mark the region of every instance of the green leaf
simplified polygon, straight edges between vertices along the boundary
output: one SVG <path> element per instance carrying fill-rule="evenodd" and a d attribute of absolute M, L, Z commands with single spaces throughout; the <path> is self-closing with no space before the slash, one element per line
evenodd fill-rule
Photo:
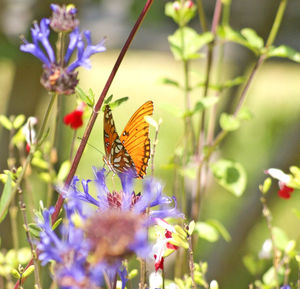
<path fill-rule="evenodd" d="M 115 108 L 119 106 L 123 103 L 127 101 L 128 101 L 129 97 L 125 97 L 118 99 L 113 102 L 110 103 L 110 106 L 112 110 Z"/>
<path fill-rule="evenodd" d="M 52 230 L 54 230 L 61 224 L 62 220 L 62 218 L 59 218 L 52 226 Z"/>
<path fill-rule="evenodd" d="M 264 47 L 264 43 L 263 39 L 259 36 L 257 35 L 256 31 L 250 28 L 245 28 L 241 30 L 241 33 L 251 46 L 256 48 L 259 50 L 263 48 Z"/>
<path fill-rule="evenodd" d="M 131 280 L 137 276 L 138 274 L 138 270 L 136 269 L 134 269 L 130 271 L 128 275 L 128 279 Z"/>
<path fill-rule="evenodd" d="M 188 230 L 188 234 L 191 236 L 192 235 L 195 228 L 195 221 L 193 220 L 189 223 L 188 227 L 189 229 Z"/>
<path fill-rule="evenodd" d="M 42 159 L 38 156 L 36 157 L 35 155 L 32 160 L 32 165 L 33 165 L 39 168 L 44 169 L 48 169 L 49 166 L 47 161 L 46 161 Z"/>
<path fill-rule="evenodd" d="M 227 114 L 228 113 L 222 113 L 220 117 L 220 125 L 223 130 L 228 131 L 233 131 L 239 128 L 240 126 L 240 122 L 235 116 Z"/>
<path fill-rule="evenodd" d="M 254 276 L 260 274 L 264 268 L 265 267 L 264 260 L 260 259 L 257 258 L 250 254 L 243 257 L 243 263 L 245 267 L 246 267 L 250 274 Z"/>
<path fill-rule="evenodd" d="M 276 287 L 276 279 L 275 275 L 276 273 L 274 268 L 273 266 L 263 275 L 262 279 L 264 283 L 264 284 L 270 286 L 267 288 L 272 288 Z M 283 280 L 284 272 L 283 267 L 279 267 L 278 270 L 278 278 L 279 284 L 281 284 Z"/>
<path fill-rule="evenodd" d="M 78 86 L 76 86 L 75 91 L 78 97 L 85 103 L 89 106 L 92 107 L 94 106 L 94 102 L 95 102 L 94 98 L 94 94 L 92 90 L 90 88 L 89 91 L 89 95 L 84 92 L 83 89 Z"/>
<path fill-rule="evenodd" d="M 222 88 L 230 88 L 234 86 L 237 86 L 245 82 L 246 78 L 247 77 L 241 76 L 239 76 L 235 78 L 230 80 L 225 81 L 222 85 Z"/>
<path fill-rule="evenodd" d="M 19 115 L 14 119 L 13 123 L 13 127 L 16 129 L 18 129 L 23 125 L 26 118 L 25 119 L 25 115 L 21 114 Z"/>
<path fill-rule="evenodd" d="M 28 276 L 34 272 L 35 268 L 35 266 L 34 265 L 30 265 L 25 271 L 22 275 L 23 278 L 27 278 Z"/>
<path fill-rule="evenodd" d="M 160 80 L 159 78 L 159 83 L 169 85 L 171 85 L 179 88 L 180 86 L 179 82 L 168 78 L 161 78 Z"/>
<path fill-rule="evenodd" d="M 11 274 L 14 278 L 19 279 L 20 279 L 20 275 L 18 271 L 16 269 L 12 268 L 11 270 Z"/>
<path fill-rule="evenodd" d="M 253 113 L 246 107 L 242 107 L 237 116 L 238 119 L 241 120 L 249 120 L 253 119 Z"/>
<path fill-rule="evenodd" d="M 42 178 L 40 179 L 47 183 L 51 183 L 52 182 L 52 178 L 50 174 L 51 173 L 46 172 L 43 172 L 39 173 L 39 177 Z"/>
<path fill-rule="evenodd" d="M 277 227 L 273 227 L 272 232 L 274 237 L 275 245 L 279 250 L 285 250 L 285 249 L 288 244 L 289 240 L 285 232 L 281 229 Z"/>
<path fill-rule="evenodd" d="M 206 32 L 200 35 L 194 30 L 188 27 L 183 28 L 179 29 L 172 35 L 168 37 L 169 44 L 172 52 L 176 60 L 187 60 L 199 58 L 202 55 L 198 52 L 201 48 L 213 40 L 213 36 L 211 32 Z"/>
<path fill-rule="evenodd" d="M 255 53 L 256 55 L 260 55 L 262 53 L 263 47 L 263 42 L 262 38 L 257 35 L 255 31 L 249 28 L 245 28 L 241 30 L 241 32 L 232 29 L 231 27 L 227 26 L 222 26 L 218 29 L 217 33 L 220 37 L 228 41 L 234 42 L 239 44 L 249 49 Z"/>
<path fill-rule="evenodd" d="M 12 178 L 10 174 L 9 175 L 8 173 L 7 178 L 3 191 L 1 195 L 0 202 L 0 223 L 3 221 L 6 216 L 8 209 L 8 207 L 12 197 Z"/>
<path fill-rule="evenodd" d="M 61 165 L 57 176 L 57 180 L 60 181 L 64 181 L 68 174 L 71 166 L 71 162 L 68 160 L 64 161 Z"/>
<path fill-rule="evenodd" d="M 4 115 L 0 115 L 0 124 L 5 128 L 8 130 L 11 130 L 13 127 L 12 122 Z"/>
<path fill-rule="evenodd" d="M 229 233 L 222 223 L 215 219 L 211 219 L 206 221 L 206 223 L 207 223 L 215 228 L 220 234 L 224 239 L 225 241 L 229 242 L 231 241 L 231 237 Z"/>
<path fill-rule="evenodd" d="M 224 159 L 220 159 L 220 160 L 210 165 L 214 176 L 217 180 L 218 184 L 237 197 L 240 197 L 244 192 L 246 187 L 247 179 L 246 171 L 240 163 Z"/>
<path fill-rule="evenodd" d="M 195 230 L 198 234 L 199 237 L 208 241 L 209 242 L 216 242 L 219 238 L 219 234 L 217 230 L 211 225 L 205 222 L 197 222 L 195 226 Z"/>
<path fill-rule="evenodd" d="M 28 225 L 29 231 L 31 234 L 32 235 L 37 238 L 39 238 L 41 230 L 39 226 L 34 223 L 29 223 Z"/>
<path fill-rule="evenodd" d="M 288 46 L 284 45 L 280 45 L 282 46 L 275 47 L 271 47 L 267 53 L 267 57 L 269 58 L 274 57 L 287 58 L 295 62 L 300 63 L 300 52 L 298 52 L 292 48 Z"/>
<path fill-rule="evenodd" d="M 111 102 L 113 98 L 113 94 L 111 95 L 105 99 L 104 103 L 105 105 L 110 103 Z"/>
<path fill-rule="evenodd" d="M 260 186 L 260 189 L 263 194 L 266 194 L 269 190 L 271 186 L 272 182 L 272 180 L 269 176 L 264 182 L 263 185 Z"/>

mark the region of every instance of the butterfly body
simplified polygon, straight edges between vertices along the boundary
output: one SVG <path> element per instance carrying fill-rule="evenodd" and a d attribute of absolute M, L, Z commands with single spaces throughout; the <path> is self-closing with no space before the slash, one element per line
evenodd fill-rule
<path fill-rule="evenodd" d="M 149 125 L 143 117 L 152 115 L 153 111 L 153 105 L 152 101 L 148 101 L 137 110 L 130 119 L 120 137 L 116 131 L 116 130 L 110 107 L 107 105 L 104 112 L 104 135 L 105 155 L 103 159 L 108 168 L 116 174 L 129 173 L 132 177 L 141 178 L 145 175 L 150 155 Z"/>

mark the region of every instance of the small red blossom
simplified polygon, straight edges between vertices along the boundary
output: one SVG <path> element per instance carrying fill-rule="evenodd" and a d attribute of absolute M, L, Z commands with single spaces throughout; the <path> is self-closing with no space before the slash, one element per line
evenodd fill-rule
<path fill-rule="evenodd" d="M 173 7 L 177 12 L 181 7 L 181 6 L 179 2 L 177 1 L 173 3 Z"/>
<path fill-rule="evenodd" d="M 28 154 L 30 151 L 30 146 L 27 142 L 26 146 L 26 150 Z"/>
<path fill-rule="evenodd" d="M 177 250 L 178 248 L 178 246 L 171 244 L 173 243 L 168 242 L 167 241 L 166 246 L 168 249 Z M 165 236 L 167 239 L 172 238 L 172 232 L 171 232 L 167 230 L 166 231 Z"/>
<path fill-rule="evenodd" d="M 280 197 L 284 199 L 288 199 L 290 198 L 292 193 L 294 192 L 294 188 L 288 187 L 287 185 L 283 184 L 280 186 L 280 190 L 278 192 L 279 197 Z"/>
<path fill-rule="evenodd" d="M 164 257 L 161 257 L 161 259 L 155 262 L 155 271 L 157 272 L 159 269 L 163 270 L 164 266 Z M 157 259 L 157 255 L 155 254 L 154 253 L 154 257 L 155 261 Z"/>
<path fill-rule="evenodd" d="M 185 5 L 187 8 L 192 8 L 194 5 L 193 1 L 190 1 L 190 0 L 186 2 Z"/>
<path fill-rule="evenodd" d="M 64 122 L 67 126 L 68 125 L 73 129 L 75 130 L 79 128 L 83 125 L 83 115 L 85 104 L 84 102 L 81 102 L 74 111 L 64 116 Z"/>

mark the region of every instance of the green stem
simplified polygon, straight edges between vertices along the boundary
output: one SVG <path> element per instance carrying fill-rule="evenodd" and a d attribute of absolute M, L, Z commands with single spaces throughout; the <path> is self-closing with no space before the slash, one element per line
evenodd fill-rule
<path fill-rule="evenodd" d="M 194 277 L 195 266 L 194 265 L 194 258 L 192 246 L 192 240 L 191 236 L 188 236 L 188 240 L 189 246 L 188 250 L 189 254 L 189 264 L 190 274 L 192 282 L 192 288 L 195 289 L 197 288 L 196 285 Z"/>
<path fill-rule="evenodd" d="M 206 32 L 208 30 L 207 27 L 205 12 L 204 12 L 202 0 L 197 0 L 197 6 L 199 19 L 201 27 L 203 32 Z"/>
<path fill-rule="evenodd" d="M 26 212 L 26 206 L 23 199 L 23 194 L 22 190 L 19 190 L 19 195 L 20 201 L 19 203 L 21 212 L 23 216 L 24 226 L 25 231 L 26 235 L 27 241 L 30 247 L 33 259 L 34 267 L 35 286 L 34 287 L 38 289 L 41 289 L 41 286 L 39 272 L 38 261 L 37 254 L 32 241 L 29 229 L 27 217 Z"/>
<path fill-rule="evenodd" d="M 270 211 L 267 205 L 266 200 L 264 197 L 261 197 L 261 201 L 263 208 L 263 214 L 266 219 L 267 224 L 271 239 L 272 243 L 273 253 L 273 265 L 275 273 L 275 275 L 276 289 L 279 289 L 279 285 L 278 266 L 278 258 L 280 254 L 276 246 L 275 239 L 275 237 L 273 233 L 272 218 L 271 212 Z"/>
<path fill-rule="evenodd" d="M 74 150 L 77 133 L 77 130 L 75 129 L 73 133 L 72 141 L 71 146 L 69 160 L 72 162 Z"/>
<path fill-rule="evenodd" d="M 286 8 L 287 2 L 289 0 L 281 0 L 276 16 L 274 21 L 268 38 L 266 44 L 266 48 L 267 48 L 273 44 L 278 33 L 282 20 Z"/>

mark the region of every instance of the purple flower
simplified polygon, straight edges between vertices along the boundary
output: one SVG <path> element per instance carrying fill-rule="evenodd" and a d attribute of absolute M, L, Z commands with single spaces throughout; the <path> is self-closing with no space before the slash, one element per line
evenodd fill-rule
<path fill-rule="evenodd" d="M 48 38 L 50 33 L 49 25 L 50 21 L 49 19 L 45 18 L 43 18 L 40 23 L 40 27 L 35 21 L 33 29 L 31 27 L 31 32 L 33 43 L 29 43 L 26 39 L 23 39 L 24 44 L 20 45 L 20 50 L 24 52 L 30 53 L 42 61 L 48 68 L 52 65 L 50 64 L 55 62 L 55 55 Z M 47 54 L 46 56 L 44 52 L 42 49 L 41 49 L 40 44 L 43 47 Z"/>
<path fill-rule="evenodd" d="M 149 216 L 150 218 L 150 224 L 152 224 L 155 218 L 164 218 L 169 217 L 182 218 L 185 216 L 178 211 L 175 197 L 171 198 L 163 194 L 161 184 L 154 179 L 149 179 L 143 180 L 143 192 L 136 194 L 133 190 L 133 178 L 125 174 L 120 175 L 123 190 L 119 192 L 114 191 L 110 192 L 106 186 L 105 177 L 106 172 L 105 168 L 98 170 L 94 168 L 95 179 L 93 181 L 89 180 L 82 180 L 82 186 L 83 190 L 80 190 L 77 185 L 78 177 L 75 177 L 69 189 L 65 194 L 69 198 L 74 200 L 82 200 L 86 202 L 97 206 L 102 211 L 103 211 L 113 208 L 119 208 L 124 211 L 132 210 L 135 214 L 144 214 L 147 208 L 150 208 Z M 89 192 L 89 184 L 94 182 L 97 190 L 97 199 L 92 196 Z M 152 209 L 156 206 L 156 210 Z"/>
<path fill-rule="evenodd" d="M 63 63 L 58 63 L 53 49 L 49 41 L 50 29 L 49 27 L 50 23 L 50 19 L 44 18 L 40 21 L 40 25 L 34 22 L 34 27 L 31 29 L 32 43 L 29 43 L 26 39 L 22 39 L 24 43 L 19 47 L 21 51 L 29 53 L 33 55 L 42 61 L 44 65 L 44 70 L 41 79 L 41 83 L 47 90 L 56 92 L 59 94 L 70 94 L 74 93 L 75 88 L 78 82 L 76 69 L 81 66 L 89 69 L 91 66 L 89 58 L 94 54 L 105 51 L 104 40 L 95 45 L 92 45 L 91 37 L 89 31 L 85 31 L 81 34 L 76 24 L 73 31 L 69 35 L 69 42 Z M 71 57 L 75 52 L 77 50 L 77 58 L 70 65 L 69 62 Z M 55 4 L 51 9 L 58 9 Z M 73 16 L 73 10 L 70 10 Z"/>
<path fill-rule="evenodd" d="M 88 264 L 88 257 L 90 253 L 90 246 L 89 242 L 85 237 L 84 231 L 80 228 L 76 228 L 70 218 L 68 224 L 63 225 L 61 229 L 61 237 L 60 239 L 52 229 L 51 222 L 51 215 L 53 212 L 53 208 L 49 209 L 50 210 L 45 209 L 42 214 L 43 218 L 38 219 L 38 224 L 41 229 L 40 237 L 40 241 L 37 246 L 40 253 L 39 256 L 42 265 L 45 265 L 51 261 L 56 261 L 56 264 L 54 268 L 54 277 L 60 288 L 76 289 L 93 288 L 92 284 L 101 285 L 103 269 L 102 264 Z M 102 270 L 98 271 L 101 266 Z"/>

